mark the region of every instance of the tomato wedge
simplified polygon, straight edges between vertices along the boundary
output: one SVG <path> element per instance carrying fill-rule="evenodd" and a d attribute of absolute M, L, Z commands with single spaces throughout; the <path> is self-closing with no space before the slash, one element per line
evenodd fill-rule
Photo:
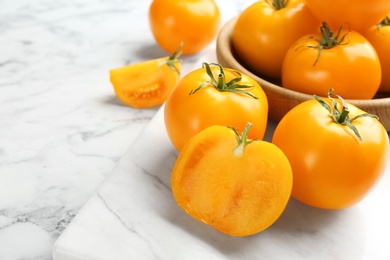
<path fill-rule="evenodd" d="M 180 78 L 181 63 L 179 59 L 180 53 L 180 48 L 171 56 L 159 58 L 125 66 L 110 70 L 110 80 L 113 86 L 116 95 L 126 105 L 137 108 L 144 108 L 156 106 L 163 104 L 173 88 L 176 85 Z"/>

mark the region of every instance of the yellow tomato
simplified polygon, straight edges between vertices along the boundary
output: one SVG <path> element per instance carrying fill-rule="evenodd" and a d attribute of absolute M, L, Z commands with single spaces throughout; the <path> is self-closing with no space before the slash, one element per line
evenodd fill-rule
<path fill-rule="evenodd" d="M 289 161 L 281 150 L 271 143 L 258 140 L 247 140 L 248 132 L 251 125 L 249 123 L 241 136 L 230 128 L 223 126 L 210 126 L 190 139 L 181 152 L 175 164 L 172 174 L 171 181 L 173 194 L 179 206 L 190 215 L 196 219 L 224 233 L 234 236 L 248 236 L 262 231 L 270 226 L 277 220 L 284 210 L 290 197 L 292 186 L 292 171 Z"/>
<path fill-rule="evenodd" d="M 351 28 L 353 30 L 360 32 L 380 22 L 390 11 L 390 0 L 315 0 L 306 0 L 307 4 L 317 19 L 323 22 L 327 22 L 333 30 L 338 30 L 340 26 L 348 24 Z"/>
<path fill-rule="evenodd" d="M 110 71 L 110 79 L 117 97 L 126 105 L 137 108 L 145 108 L 160 105 L 164 103 L 174 86 L 176 85 L 180 78 L 180 60 L 177 59 L 180 54 L 180 49 L 170 57 L 165 57 L 146 61 L 117 68 Z"/>
<path fill-rule="evenodd" d="M 309 34 L 303 37 L 290 47 L 285 56 L 282 68 L 282 87 L 303 93 L 310 94 L 323 95 L 332 87 L 338 94 L 347 99 L 370 99 L 374 97 L 377 92 L 380 85 L 382 73 L 379 58 L 375 50 L 368 40 L 359 33 L 355 31 L 351 31 L 344 27 L 340 32 L 330 30 L 325 22 L 321 27 L 321 33 Z"/>
<path fill-rule="evenodd" d="M 382 22 L 377 25 L 370 28 L 362 33 L 375 49 L 378 55 L 380 62 L 382 73 L 382 78 L 380 86 L 378 91 L 385 92 L 390 92 L 390 55 L 389 51 L 390 41 L 390 23 L 389 16 L 385 18 Z"/>
<path fill-rule="evenodd" d="M 386 169 L 389 157 L 389 138 L 385 129 L 375 116 L 369 115 L 355 106 L 333 99 L 331 92 L 320 102 L 314 99 L 303 102 L 292 109 L 285 115 L 277 126 L 275 130 L 272 142 L 282 150 L 289 160 L 293 170 L 293 185 L 292 196 L 304 203 L 315 207 L 327 209 L 341 209 L 353 206 L 366 197 L 381 178 Z"/>
<path fill-rule="evenodd" d="M 319 24 L 310 11 L 303 0 L 292 0 L 288 1 L 282 0 L 274 0 L 272 1 L 262 0 L 256 2 L 240 14 L 233 30 L 232 41 L 233 47 L 238 57 L 248 69 L 257 74 L 273 78 L 279 78 L 281 73 L 281 69 L 284 56 L 289 47 L 299 38 L 308 33 L 315 31 Z"/>
<path fill-rule="evenodd" d="M 153 0 L 149 12 L 149 16 L 150 26 L 155 39 L 160 47 L 171 54 L 181 42 L 183 44 L 183 54 L 193 54 L 205 48 L 215 37 L 219 29 L 220 23 L 220 14 L 219 9 L 214 0 Z"/>
<path fill-rule="evenodd" d="M 232 69 L 224 68 L 218 64 L 210 64 L 204 63 L 204 67 L 193 71 L 183 77 L 172 91 L 165 104 L 164 116 L 166 129 L 169 137 L 175 147 L 180 150 L 190 138 L 207 127 L 214 125 L 221 125 L 234 127 L 238 131 L 242 131 L 245 127 L 247 122 L 252 122 L 253 126 L 249 138 L 254 139 L 262 139 L 266 130 L 268 109 L 268 100 L 263 90 L 257 82 L 248 76 Z"/>

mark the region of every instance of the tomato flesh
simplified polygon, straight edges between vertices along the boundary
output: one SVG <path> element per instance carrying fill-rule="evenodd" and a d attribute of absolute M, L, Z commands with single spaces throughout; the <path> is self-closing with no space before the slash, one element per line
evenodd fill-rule
<path fill-rule="evenodd" d="M 180 76 L 177 71 L 174 70 L 167 65 L 167 61 L 170 57 L 165 57 L 157 59 L 129 65 L 115 69 L 110 71 L 110 79 L 117 97 L 126 105 L 137 108 L 143 108 L 157 106 L 163 104 L 173 88 L 179 80 Z M 180 68 L 180 63 L 175 64 L 179 72 Z"/>
<path fill-rule="evenodd" d="M 222 126 L 210 126 L 190 139 L 179 155 L 174 167 L 171 181 L 173 194 L 179 206 L 194 218 L 224 233 L 234 236 L 245 236 L 254 234 L 262 231 L 274 223 L 284 211 L 290 196 L 292 185 L 292 174 L 290 165 L 287 159 L 280 149 L 270 143 L 262 141 L 254 141 L 245 146 L 243 154 L 239 156 L 233 152 L 237 146 L 237 140 L 233 131 L 229 128 Z"/>

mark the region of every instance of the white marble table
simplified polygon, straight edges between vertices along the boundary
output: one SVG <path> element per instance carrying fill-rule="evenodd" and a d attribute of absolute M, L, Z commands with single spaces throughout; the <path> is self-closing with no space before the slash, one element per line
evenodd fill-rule
<path fill-rule="evenodd" d="M 150 0 L 33 0 L 2 0 L 0 4 L 0 260 L 33 259 L 52 259 L 53 245 L 59 236 L 110 173 L 159 108 L 138 110 L 123 106 L 115 97 L 107 76 L 109 69 L 131 63 L 167 55 L 156 45 L 150 32 L 147 17 Z M 217 0 L 218 4 L 223 12 L 223 20 L 228 21 L 254 0 L 239 0 L 231 1 Z M 184 58 L 184 72 L 193 67 L 201 54 Z"/>
<path fill-rule="evenodd" d="M 305 206 L 292 199 L 282 217 L 270 228 L 258 235 L 244 238 L 228 237 L 188 217 L 174 203 L 169 188 L 169 173 L 177 154 L 169 142 L 165 133 L 160 108 L 137 110 L 122 105 L 115 97 L 108 79 L 108 69 L 126 64 L 166 55 L 155 43 L 148 27 L 147 13 L 150 0 L 84 0 L 74 1 L 56 0 L 2 0 L 0 4 L 0 260 L 41 259 L 70 260 L 93 259 L 334 259 L 390 259 L 388 236 L 390 232 L 390 175 L 389 170 L 374 191 L 357 206 L 343 211 L 322 211 Z M 225 22 L 255 0 L 218 1 Z M 184 74 L 204 59 L 213 60 L 213 43 L 205 50 L 196 56 L 184 57 Z M 270 124 L 268 139 L 273 132 Z"/>

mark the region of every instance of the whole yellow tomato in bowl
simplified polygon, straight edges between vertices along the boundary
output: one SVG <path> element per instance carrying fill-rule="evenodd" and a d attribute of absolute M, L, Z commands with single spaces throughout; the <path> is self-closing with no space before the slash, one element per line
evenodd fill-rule
<path fill-rule="evenodd" d="M 237 55 L 243 63 L 256 73 L 261 73 L 262 75 L 274 78 L 280 77 L 282 64 L 284 55 L 291 45 L 304 34 L 312 31 L 316 29 L 319 23 L 310 11 L 304 1 L 300 0 L 289 0 L 291 1 L 276 0 L 272 1 L 260 0 L 251 5 L 240 14 L 234 26 L 232 37 L 232 41 Z"/>
<path fill-rule="evenodd" d="M 263 89 L 267 97 L 269 105 L 269 118 L 277 122 L 279 122 L 287 112 L 297 105 L 307 100 L 312 99 L 314 94 L 322 96 L 326 96 L 326 93 L 317 93 L 314 91 L 310 94 L 305 93 L 291 89 L 287 89 L 282 86 L 280 78 L 272 78 L 264 76 L 248 68 L 239 58 L 232 42 L 233 32 L 237 19 L 236 17 L 225 24 L 221 29 L 217 38 L 216 51 L 218 61 L 222 66 L 235 69 L 251 77 L 257 81 Z M 346 98 L 346 101 L 371 114 L 377 115 L 387 131 L 390 131 L 390 99 L 388 93 L 378 93 L 371 99 L 352 99 Z M 359 72 L 357 71 L 347 77 L 354 77 L 358 76 Z M 330 85 L 328 89 L 333 88 Z"/>
<path fill-rule="evenodd" d="M 390 1 L 386 0 L 345 0 L 306 0 L 306 2 L 312 12 L 319 20 L 328 22 L 327 23 L 336 30 L 344 24 L 349 24 L 353 30 L 361 32 L 380 22 L 390 10 Z"/>

